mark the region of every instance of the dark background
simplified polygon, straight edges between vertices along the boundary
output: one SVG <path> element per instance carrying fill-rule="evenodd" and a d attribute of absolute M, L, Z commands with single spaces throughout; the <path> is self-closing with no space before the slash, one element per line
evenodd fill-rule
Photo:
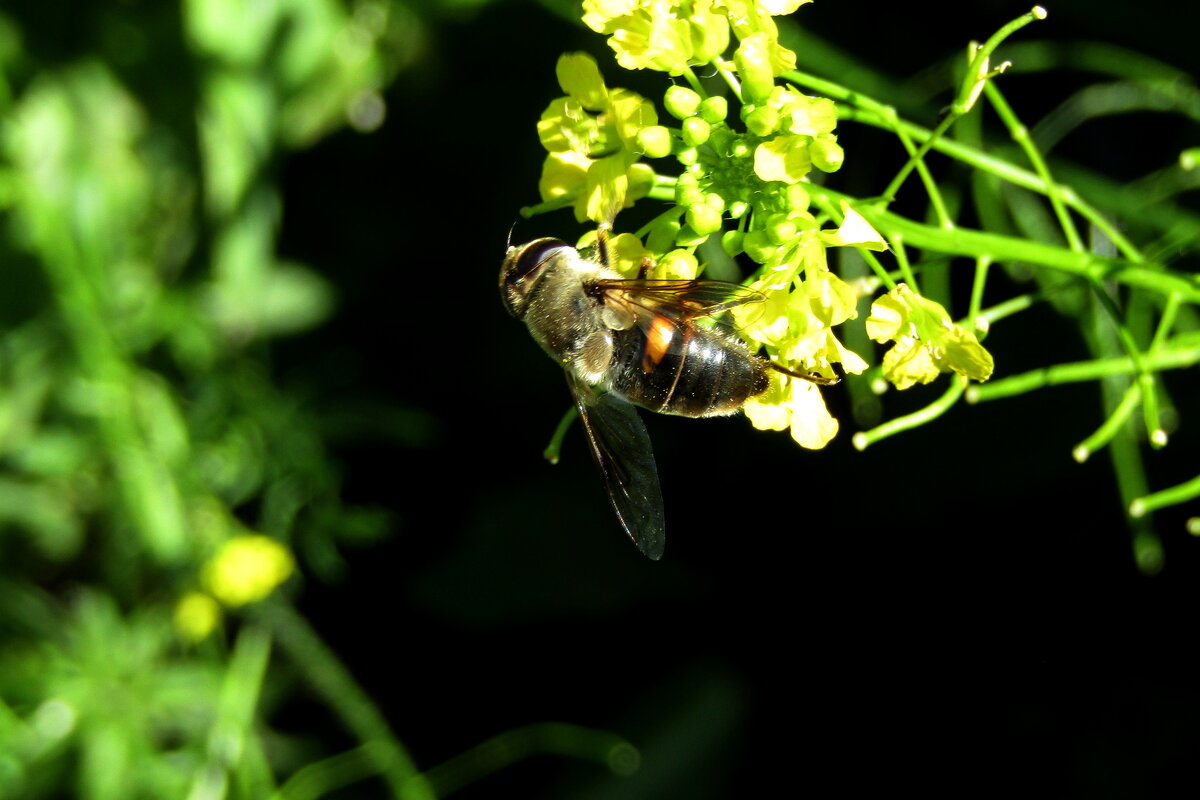
<path fill-rule="evenodd" d="M 515 726 L 552 719 L 614 730 L 642 749 L 643 767 L 633 779 L 614 778 L 595 765 L 541 757 L 489 778 L 459 796 L 746 797 L 769 788 L 844 792 L 900 786 L 1044 788 L 1060 795 L 1157 796 L 1180 777 L 1200 741 L 1200 697 L 1191 663 L 1176 656 L 1192 637 L 1199 550 L 1182 525 L 1196 504 L 1156 516 L 1168 561 L 1155 578 L 1138 574 L 1107 454 L 1077 466 L 1069 452 L 1103 420 L 1095 386 L 1066 387 L 954 411 L 931 425 L 856 453 L 845 387 L 824 392 L 843 429 L 826 451 L 804 452 L 784 434 L 757 432 L 742 418 L 700 421 L 644 415 L 656 448 L 668 518 L 667 556 L 658 564 L 642 558 L 620 532 L 578 430 L 571 431 L 558 467 L 540 456 L 570 399 L 561 374 L 500 305 L 495 283 L 509 228 L 535 196 L 542 157 L 534 122 L 558 91 L 553 66 L 559 53 L 580 48 L 596 55 L 608 81 L 661 100 L 662 76 L 619 71 L 601 37 L 535 3 L 498 1 L 481 7 L 417 6 L 429 33 L 421 57 L 388 89 L 388 122 L 372 136 L 343 132 L 280 164 L 284 190 L 283 255 L 314 266 L 338 286 L 339 308 L 333 321 L 276 349 L 275 373 L 326 420 L 350 501 L 393 509 L 398 529 L 385 544 L 355 554 L 342 584 L 309 584 L 300 606 L 359 678 L 423 768 Z M 870 5 L 824 0 L 799 10 L 801 25 L 901 82 L 1029 9 L 1024 2 Z M 1194 74 L 1196 15 L 1165 4 L 1049 3 L 1050 18 L 1018 34 L 1018 39 L 1103 40 L 1139 49 Z M 1190 141 L 1168 121 L 1138 115 L 1065 142 L 1062 154 L 1126 180 L 1160 167 Z M 988 340 L 1000 376 L 1087 355 L 1074 324 L 1041 307 L 996 328 Z M 829 185 L 863 194 L 879 191 L 900 164 L 898 148 L 842 125 L 847 164 Z M 1154 488 L 1178 483 L 1195 473 L 1196 375 L 1169 382 L 1184 417 L 1168 451 L 1146 456 Z M 1002 84 L 1022 118 L 1035 121 L 1087 77 L 1059 71 L 1022 77 L 1019 66 Z M 516 224 L 516 241 L 552 234 L 573 241 L 584 229 L 562 212 Z M 939 386 L 885 399 L 889 416 L 920 407 L 942 392 Z M 951 95 L 944 91 L 910 114 L 928 126 Z"/>

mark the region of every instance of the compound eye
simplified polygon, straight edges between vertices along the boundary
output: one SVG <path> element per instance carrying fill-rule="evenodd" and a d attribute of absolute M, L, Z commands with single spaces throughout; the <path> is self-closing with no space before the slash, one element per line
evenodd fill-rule
<path fill-rule="evenodd" d="M 538 282 L 544 266 L 561 250 L 570 250 L 564 241 L 552 238 L 542 238 L 518 247 L 510 247 L 504 260 L 500 274 L 500 288 L 503 300 L 509 312 L 518 318 L 522 318 L 529 301 L 529 295 L 532 288 Z"/>
<path fill-rule="evenodd" d="M 505 262 L 505 269 L 506 277 L 509 282 L 520 281 L 548 261 L 558 249 L 568 247 L 564 241 L 554 238 L 542 238 L 528 243 L 519 247 L 511 248 Z"/>

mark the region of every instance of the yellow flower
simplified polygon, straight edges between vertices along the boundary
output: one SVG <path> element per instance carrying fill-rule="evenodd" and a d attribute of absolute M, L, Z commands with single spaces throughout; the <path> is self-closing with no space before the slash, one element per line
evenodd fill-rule
<path fill-rule="evenodd" d="M 294 560 L 289 550 L 276 540 L 260 535 L 243 535 L 228 539 L 202 569 L 202 582 L 212 595 L 226 605 L 234 607 L 261 600 L 267 596 L 294 571 Z"/>
<path fill-rule="evenodd" d="M 174 623 L 181 636 L 188 642 L 198 642 L 210 635 L 220 622 L 221 612 L 219 604 L 209 595 L 199 592 L 189 592 L 176 603 L 174 615 Z"/>
<path fill-rule="evenodd" d="M 707 63 L 720 56 L 729 44 L 729 25 L 725 16 L 713 10 L 715 5 L 712 0 L 584 0 L 583 22 L 595 31 L 606 35 L 620 65 L 627 69 L 654 69 L 678 76 L 691 65 Z"/>
<path fill-rule="evenodd" d="M 777 430 L 790 429 L 791 436 L 799 445 L 808 449 L 821 449 L 836 436 L 839 426 L 838 422 L 828 411 L 819 388 L 811 382 L 777 374 L 772 376 L 771 386 L 766 393 L 746 403 L 743 410 L 754 426 L 764 430 Z"/>
<path fill-rule="evenodd" d="M 628 207 L 648 190 L 653 176 L 647 177 L 648 166 L 638 164 L 637 137 L 640 130 L 658 124 L 654 106 L 635 93 L 624 89 L 607 89 L 595 62 L 588 54 L 576 53 L 561 56 L 557 66 L 559 83 L 568 96 L 554 100 L 545 110 L 538 124 L 539 138 L 549 154 L 544 164 L 539 188 L 543 201 L 570 199 L 578 221 L 610 222 L 621 208 Z"/>
<path fill-rule="evenodd" d="M 885 377 L 899 389 L 903 390 L 917 383 L 929 383 L 942 372 L 952 371 L 965 377 L 980 381 L 987 380 L 992 374 L 994 363 L 991 355 L 978 341 L 973 333 L 954 323 L 941 305 L 914 292 L 905 284 L 899 284 L 894 290 L 874 301 L 866 326 L 868 336 L 878 342 L 894 341 L 894 346 L 885 354 L 882 365 Z"/>

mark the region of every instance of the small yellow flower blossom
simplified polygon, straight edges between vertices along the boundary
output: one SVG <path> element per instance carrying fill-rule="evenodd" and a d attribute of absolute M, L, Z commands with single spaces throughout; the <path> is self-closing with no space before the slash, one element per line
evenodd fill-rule
<path fill-rule="evenodd" d="M 896 343 L 884 356 L 882 365 L 885 377 L 899 389 L 903 390 L 917 383 L 929 383 L 942 372 L 952 371 L 965 377 L 980 381 L 988 380 L 993 370 L 993 357 L 978 341 L 973 333 L 952 322 L 949 315 L 941 305 L 914 292 L 905 284 L 899 284 L 895 289 L 875 301 L 866 324 L 868 335 L 877 342 L 891 341 Z"/>
<path fill-rule="evenodd" d="M 693 66 L 711 63 L 719 59 L 729 46 L 731 30 L 740 43 L 734 56 L 747 95 L 757 101 L 769 91 L 774 78 L 795 68 L 795 54 L 778 43 L 778 29 L 771 17 L 793 13 L 805 0 L 584 0 L 583 22 L 593 30 L 606 35 L 620 65 L 627 69 L 654 69 L 678 76 Z"/>
<path fill-rule="evenodd" d="M 794 184 L 803 179 L 814 165 L 825 172 L 833 172 L 840 168 L 844 156 L 832 132 L 837 125 L 836 106 L 827 98 L 809 97 L 790 87 L 774 86 L 773 77 L 770 92 L 758 111 L 767 113 L 770 130 L 780 131 L 777 135 L 757 145 L 754 155 L 754 171 L 763 180 Z M 765 137 L 770 132 L 765 127 L 757 131 Z"/>
<path fill-rule="evenodd" d="M 595 31 L 610 36 L 609 43 L 616 55 L 619 64 L 626 69 L 653 69 L 676 75 L 683 73 L 690 65 L 708 63 L 725 52 L 729 42 L 729 24 L 712 0 L 584 0 L 583 22 Z"/>
<path fill-rule="evenodd" d="M 183 639 L 192 643 L 201 641 L 206 638 L 215 630 L 221 619 L 221 610 L 219 604 L 209 595 L 199 592 L 189 592 L 180 599 L 175 608 L 174 615 L 174 624 Z"/>
<path fill-rule="evenodd" d="M 776 373 L 771 379 L 771 386 L 766 393 L 747 402 L 742 409 L 753 425 L 760 430 L 779 430 L 790 429 L 791 436 L 799 445 L 808 449 L 821 449 L 836 436 L 839 426 L 837 420 L 828 411 L 818 386 L 808 381 L 790 378 Z"/>
<path fill-rule="evenodd" d="M 638 132 L 657 123 L 657 115 L 652 104 L 633 92 L 621 88 L 607 89 L 594 60 L 587 53 L 561 55 L 557 67 L 558 82 L 568 96 L 554 100 L 543 113 L 538 125 L 539 138 L 549 154 L 544 165 L 539 190 L 544 201 L 569 200 L 573 203 L 577 220 L 611 221 L 619 210 L 630 205 L 649 190 L 654 175 L 650 167 L 638 163 Z"/>
<path fill-rule="evenodd" d="M 212 595 L 226 605 L 234 607 L 262 600 L 291 575 L 294 569 L 294 560 L 289 550 L 276 540 L 260 535 L 243 535 L 228 539 L 202 569 L 202 582 Z"/>

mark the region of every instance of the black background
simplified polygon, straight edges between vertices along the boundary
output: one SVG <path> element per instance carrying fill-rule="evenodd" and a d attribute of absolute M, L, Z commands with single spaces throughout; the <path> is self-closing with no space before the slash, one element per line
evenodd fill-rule
<path fill-rule="evenodd" d="M 661 75 L 620 72 L 601 37 L 530 2 L 498 2 L 474 11 L 424 13 L 428 50 L 389 90 L 387 124 L 374 135 L 343 133 L 284 162 L 284 254 L 318 267 L 339 288 L 339 311 L 332 323 L 282 346 L 276 371 L 331 419 L 363 414 L 372 419 L 334 439 L 349 499 L 395 510 L 398 532 L 382 546 L 354 555 L 346 582 L 308 588 L 301 605 L 353 669 L 422 766 L 430 766 L 513 726 L 553 719 L 615 730 L 643 750 L 643 769 L 634 778 L 615 778 L 593 765 L 545 757 L 489 778 L 460 796 L 744 797 L 775 786 L 799 793 L 900 787 L 1046 789 L 1060 795 L 1157 796 L 1180 777 L 1200 741 L 1195 670 L 1179 655 L 1193 636 L 1198 546 L 1182 527 L 1195 505 L 1156 516 L 1168 559 L 1153 579 L 1138 574 L 1107 454 L 1077 466 L 1069 453 L 1103 418 L 1094 386 L 1064 387 L 992 404 L 958 407 L 932 425 L 856 453 L 845 388 L 824 392 L 843 429 L 826 451 L 802 451 L 784 435 L 755 431 L 743 418 L 701 421 L 646 416 L 662 476 L 668 523 L 667 556 L 658 564 L 641 557 L 617 527 L 578 430 L 569 434 L 561 464 L 550 467 L 540 454 L 570 399 L 561 375 L 499 303 L 495 279 L 519 207 L 535 202 L 541 158 L 534 121 L 558 91 L 553 70 L 558 53 L 582 48 L 597 56 L 607 80 L 660 100 Z M 801 25 L 903 81 L 1029 9 L 1019 2 L 872 5 L 826 0 L 800 9 Z M 1104 40 L 1141 50 L 1195 73 L 1195 11 L 1167 12 L 1165 3 L 1111 4 L 1050 3 L 1050 17 L 1018 34 L 1019 39 Z M 1141 115 L 1069 139 L 1062 154 L 1126 179 L 1167 164 L 1183 144 L 1171 121 Z M 1074 327 L 1047 309 L 1036 309 L 996 328 L 988 340 L 1000 376 L 1087 355 Z M 1195 473 L 1195 370 L 1170 380 L 1184 419 L 1167 452 L 1146 455 L 1153 487 L 1175 484 Z M 847 164 L 829 184 L 865 195 L 879 190 L 900 162 L 897 148 L 842 125 Z M 1033 122 L 1086 77 L 1065 72 L 1021 75 L 1019 66 L 1001 84 L 1020 115 Z M 562 212 L 516 224 L 516 241 L 552 234 L 573 241 L 584 229 Z M 929 402 L 941 387 L 886 398 L 893 416 Z M 915 121 L 932 125 L 945 91 Z"/>

